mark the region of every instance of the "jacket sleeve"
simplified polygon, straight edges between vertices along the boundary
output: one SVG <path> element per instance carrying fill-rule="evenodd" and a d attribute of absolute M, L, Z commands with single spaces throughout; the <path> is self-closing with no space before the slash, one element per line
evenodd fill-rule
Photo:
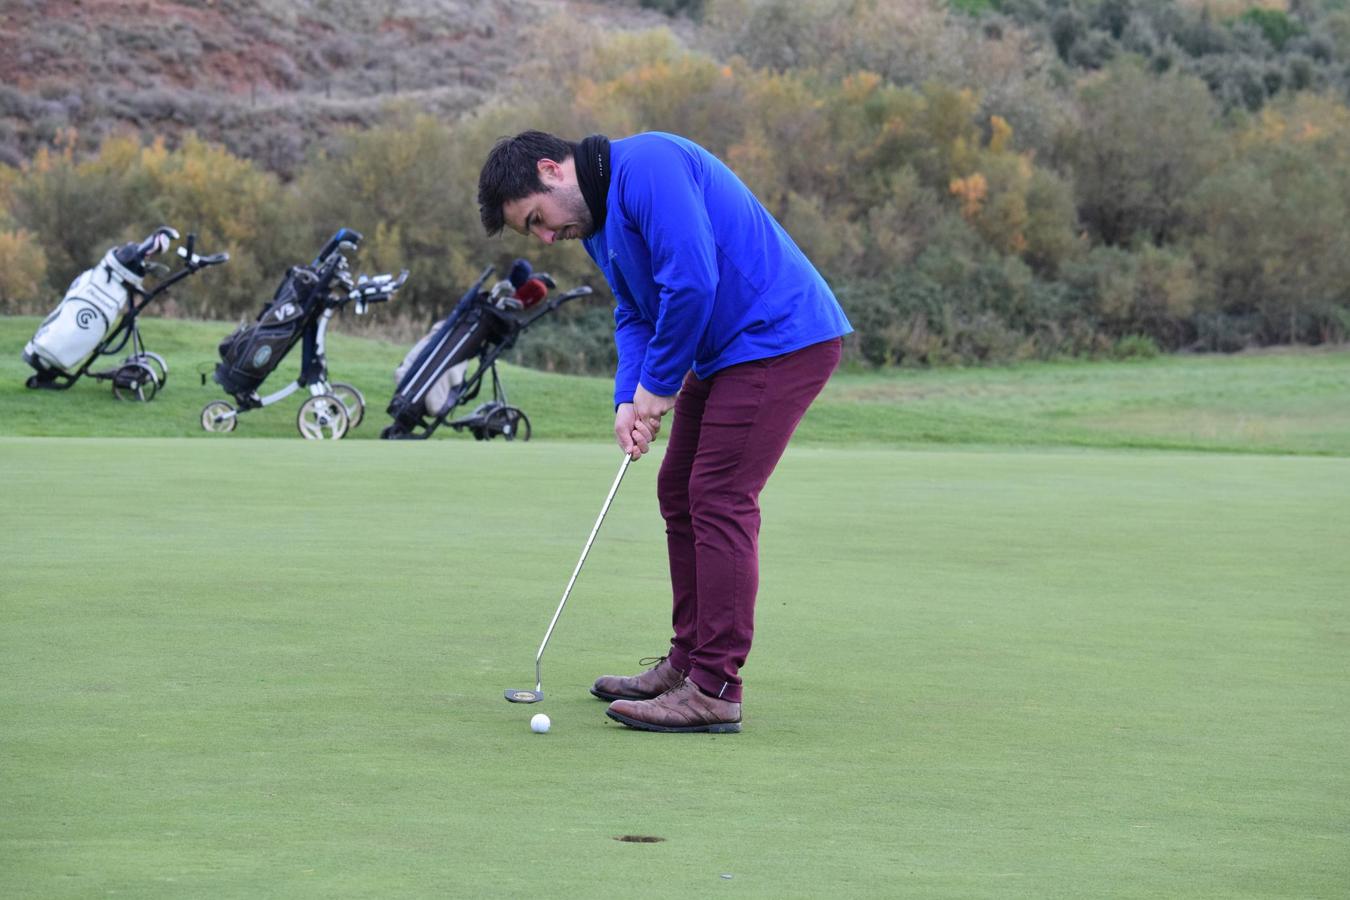
<path fill-rule="evenodd" d="M 718 282 L 717 249 L 695 162 L 674 143 L 661 142 L 647 149 L 625 177 L 623 195 L 624 208 L 638 228 L 650 253 L 652 275 L 660 295 L 659 313 L 641 365 L 640 382 L 649 392 L 663 397 L 677 393 L 696 356 L 699 343 L 711 317 Z"/>
<path fill-rule="evenodd" d="M 646 351 L 654 333 L 652 325 L 642 318 L 633 301 L 611 283 L 611 287 L 616 299 L 615 318 L 615 339 L 618 361 L 615 377 L 614 402 L 616 406 L 633 401 Z"/>
<path fill-rule="evenodd" d="M 615 342 L 618 359 L 614 383 L 614 407 L 633 401 L 645 353 L 654 333 L 653 325 L 644 318 L 635 302 L 602 260 L 605 252 L 591 240 L 585 240 L 583 245 L 604 276 L 617 303 L 614 312 L 615 330 Z"/>

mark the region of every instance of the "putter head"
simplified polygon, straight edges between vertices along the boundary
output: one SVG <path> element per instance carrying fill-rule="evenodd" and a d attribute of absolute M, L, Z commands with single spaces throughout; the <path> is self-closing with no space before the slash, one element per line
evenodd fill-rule
<path fill-rule="evenodd" d="M 508 702 L 532 704 L 543 700 L 543 693 L 539 690 L 517 689 L 507 689 L 504 693 L 505 698 Z"/>

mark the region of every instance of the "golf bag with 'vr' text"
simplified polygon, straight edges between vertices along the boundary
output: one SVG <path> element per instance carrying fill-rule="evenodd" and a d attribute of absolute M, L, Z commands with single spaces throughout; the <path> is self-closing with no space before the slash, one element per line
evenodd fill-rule
<path fill-rule="evenodd" d="M 362 241 L 361 233 L 342 227 L 331 237 L 311 263 L 291 267 L 254 322 L 243 324 L 219 344 L 220 361 L 215 368 L 213 378 L 234 399 L 235 405 L 223 400 L 210 401 L 202 411 L 201 424 L 209 432 L 232 432 L 241 413 L 270 406 L 303 389 L 311 396 L 300 406 L 296 427 L 306 439 L 340 439 L 363 421 L 365 403 L 362 393 L 353 385 L 328 379 L 325 333 L 334 315 L 351 305 L 359 316 L 376 304 L 390 301 L 406 282 L 409 273 L 353 276 L 347 257 Z M 299 377 L 284 387 L 263 397 L 257 390 L 297 343 L 303 345 Z"/>
<path fill-rule="evenodd" d="M 317 357 L 313 330 L 310 326 L 321 311 L 328 287 L 322 272 L 309 267 L 292 267 L 254 323 L 242 326 L 223 340 L 218 347 L 221 360 L 215 368 L 214 379 L 227 392 L 236 396 L 246 396 L 255 391 L 298 342 L 304 341 L 300 379 L 307 382 L 321 374 L 323 362 Z"/>

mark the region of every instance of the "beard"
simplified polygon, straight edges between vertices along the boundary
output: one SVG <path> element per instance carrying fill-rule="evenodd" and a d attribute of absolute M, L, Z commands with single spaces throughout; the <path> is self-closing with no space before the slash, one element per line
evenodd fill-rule
<path fill-rule="evenodd" d="M 580 188 L 576 183 L 555 188 L 552 192 L 569 220 L 575 223 L 576 234 L 569 234 L 569 238 L 587 239 L 594 235 L 595 229 L 594 222 Z M 570 227 L 563 231 L 572 231 Z"/>

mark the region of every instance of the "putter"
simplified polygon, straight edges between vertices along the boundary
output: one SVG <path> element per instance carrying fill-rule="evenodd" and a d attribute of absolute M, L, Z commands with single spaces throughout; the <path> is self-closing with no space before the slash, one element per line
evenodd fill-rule
<path fill-rule="evenodd" d="M 522 689 L 507 689 L 504 694 L 506 700 L 515 703 L 535 703 L 543 700 L 541 666 L 542 656 L 597 534 L 631 460 L 629 454 L 624 454 L 622 463 L 584 547 L 579 560 L 569 580 L 536 655 L 536 686 L 534 690 Z"/>

